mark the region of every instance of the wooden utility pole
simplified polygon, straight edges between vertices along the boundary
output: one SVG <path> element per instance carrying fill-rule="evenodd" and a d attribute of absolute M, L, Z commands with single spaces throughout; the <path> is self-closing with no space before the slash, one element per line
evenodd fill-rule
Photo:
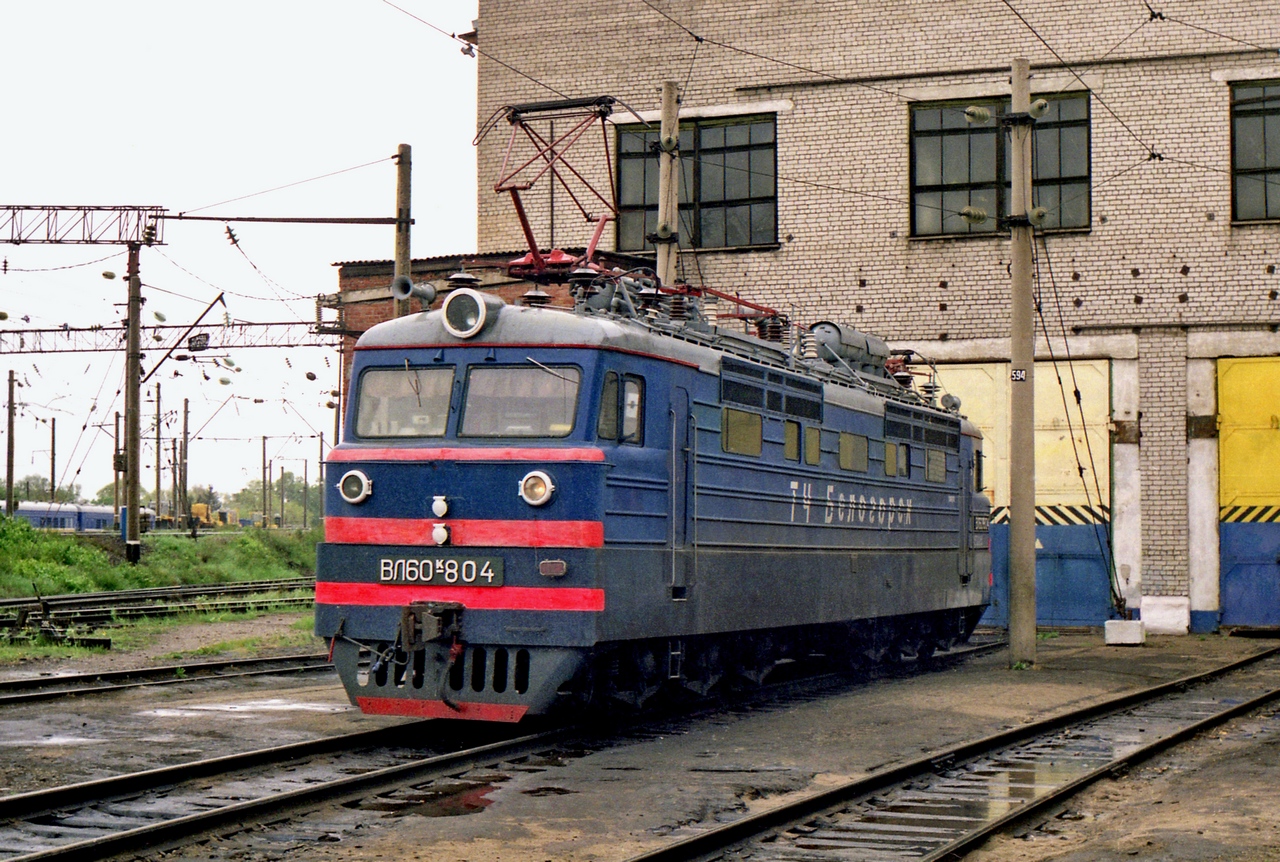
<path fill-rule="evenodd" d="M 56 478 L 56 418 L 51 417 L 50 422 L 50 503 L 56 503 L 56 489 L 57 485 Z"/>
<path fill-rule="evenodd" d="M 397 164 L 396 221 L 394 268 L 394 277 L 405 276 L 411 278 L 410 230 L 411 204 L 411 147 L 407 144 L 400 144 L 396 158 Z M 410 299 L 395 300 L 395 317 L 405 316 L 410 313 Z"/>
<path fill-rule="evenodd" d="M 126 559 L 135 564 L 140 558 L 140 354 L 141 281 L 139 271 L 140 244 L 135 242 L 128 245 L 128 317 L 126 383 L 126 420 L 125 424 L 126 442 L 126 487 L 125 504 L 127 508 L 126 541 Z"/>
<path fill-rule="evenodd" d="M 678 231 L 679 173 L 678 157 L 679 135 L 677 81 L 665 81 L 662 85 L 660 136 L 658 222 L 656 230 L 656 270 L 661 283 L 666 286 L 675 283 Z"/>
<path fill-rule="evenodd" d="M 1031 207 L 1031 167 L 1032 119 L 1030 115 L 1029 63 L 1024 57 L 1012 61 L 1012 115 L 1008 119 L 1010 127 L 1011 179 L 1010 218 L 1011 231 L 1010 456 L 1010 539 L 1009 556 L 1010 588 L 1009 609 L 1010 661 L 1013 666 L 1028 666 L 1036 662 L 1036 585 L 1034 383 L 1034 302 L 1032 290 L 1032 227 L 1028 217 Z"/>
<path fill-rule="evenodd" d="M 15 514 L 15 508 L 13 487 L 15 454 L 15 395 L 16 381 L 15 372 L 11 369 L 8 374 L 8 407 L 6 473 L 6 514 L 11 517 Z"/>

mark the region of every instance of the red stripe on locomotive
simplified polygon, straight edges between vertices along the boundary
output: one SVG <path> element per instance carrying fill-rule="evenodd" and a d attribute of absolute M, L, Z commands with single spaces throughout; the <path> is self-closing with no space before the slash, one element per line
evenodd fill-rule
<path fill-rule="evenodd" d="M 461 519 L 443 521 L 427 519 L 331 517 L 325 519 L 325 540 L 331 543 L 404 545 L 437 547 L 431 535 L 435 523 L 445 523 L 449 529 L 449 545 L 456 546 L 596 548 L 604 546 L 604 524 L 598 521 L 467 520 Z"/>
<path fill-rule="evenodd" d="M 487 448 L 483 447 L 385 448 L 334 448 L 326 458 L 329 463 L 371 461 L 491 461 L 585 462 L 602 462 L 606 459 L 603 450 L 592 448 Z"/>
<path fill-rule="evenodd" d="M 509 705 L 459 701 L 454 708 L 441 701 L 378 697 L 357 697 L 357 703 L 362 712 L 369 714 L 400 715 L 427 718 L 453 718 L 508 722 L 518 722 L 528 710 L 526 705 Z"/>
<path fill-rule="evenodd" d="M 382 584 L 321 581 L 316 584 L 315 600 L 317 604 L 371 606 L 404 606 L 411 602 L 435 601 L 460 603 L 469 609 L 587 612 L 599 612 L 605 609 L 605 591 L 597 588 L 549 587 L 497 587 L 443 586 L 400 584 Z"/>

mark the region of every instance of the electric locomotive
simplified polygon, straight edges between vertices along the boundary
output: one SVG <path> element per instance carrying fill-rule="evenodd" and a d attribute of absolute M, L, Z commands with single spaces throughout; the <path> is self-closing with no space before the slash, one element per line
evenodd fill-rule
<path fill-rule="evenodd" d="M 704 693 L 729 678 L 759 681 L 778 661 L 816 651 L 852 660 L 923 656 L 967 638 L 990 598 L 989 504 L 981 489 L 981 433 L 958 413 L 959 401 L 906 383 L 910 376 L 880 339 L 825 321 L 788 337 L 780 314 L 761 318 L 757 334 L 717 324 L 705 307 L 716 291 L 659 285 L 649 272 L 577 272 L 574 309 L 508 304 L 469 285 L 452 289 L 438 308 L 371 327 L 356 343 L 343 441 L 328 455 L 325 540 L 318 548 L 315 631 L 328 642 L 351 701 L 368 713 L 510 721 L 596 700 L 639 705 L 666 687 Z M 398 295 L 433 298 L 431 288 L 401 282 Z"/>

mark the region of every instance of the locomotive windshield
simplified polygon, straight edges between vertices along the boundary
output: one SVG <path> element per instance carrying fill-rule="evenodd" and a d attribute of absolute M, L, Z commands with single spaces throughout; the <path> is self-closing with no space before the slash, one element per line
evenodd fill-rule
<path fill-rule="evenodd" d="M 361 437 L 439 437 L 445 435 L 454 371 L 452 367 L 411 367 L 406 364 L 403 368 L 369 369 L 361 376 L 356 418 L 356 434 Z"/>
<path fill-rule="evenodd" d="M 536 363 L 528 367 L 473 367 L 469 373 L 460 436 L 557 438 L 567 436 L 573 429 L 580 378 L 579 368 L 563 366 L 545 366 Z"/>

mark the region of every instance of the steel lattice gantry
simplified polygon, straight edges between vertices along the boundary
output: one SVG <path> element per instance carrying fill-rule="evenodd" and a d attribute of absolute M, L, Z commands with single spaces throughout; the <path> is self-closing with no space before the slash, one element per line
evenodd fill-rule
<path fill-rule="evenodd" d="M 272 347 L 337 347 L 340 336 L 332 332 L 316 331 L 315 324 L 298 322 L 275 322 L 271 323 L 238 323 L 198 326 L 190 331 L 190 336 L 208 335 L 208 351 Z M 86 353 L 126 350 L 127 328 L 122 326 L 100 327 L 44 329 L 0 330 L 0 354 Z M 153 349 L 165 349 L 188 328 L 181 325 L 158 325 L 142 327 L 143 344 L 151 343 Z"/>
<path fill-rule="evenodd" d="M 0 242 L 12 244 L 141 244 L 149 239 L 148 244 L 161 244 L 165 209 L 157 206 L 40 206 L 0 205 Z M 150 227 L 156 234 L 144 239 L 144 231 Z"/>

